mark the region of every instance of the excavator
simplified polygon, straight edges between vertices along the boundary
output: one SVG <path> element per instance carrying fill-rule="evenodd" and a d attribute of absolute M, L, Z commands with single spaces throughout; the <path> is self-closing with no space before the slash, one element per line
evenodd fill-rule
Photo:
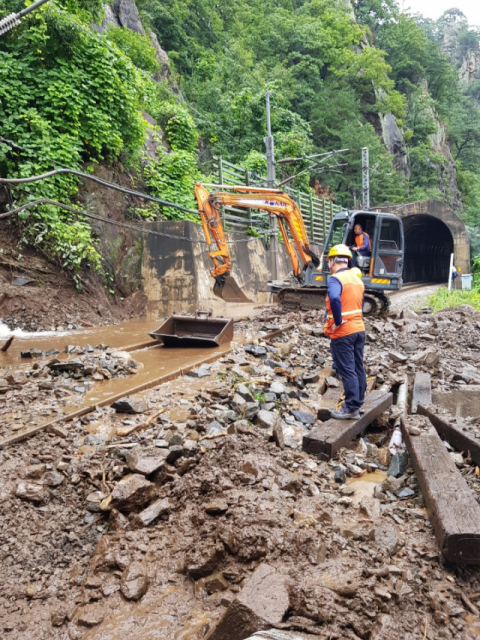
<path fill-rule="evenodd" d="M 208 253 L 214 264 L 211 274 L 215 278 L 214 294 L 228 302 L 250 302 L 231 275 L 232 260 L 221 219 L 220 206 L 231 206 L 265 211 L 276 216 L 285 247 L 291 263 L 296 285 L 290 286 L 283 282 L 269 282 L 267 290 L 276 293 L 280 304 L 288 309 L 322 309 L 330 275 L 325 257 L 332 246 L 340 243 L 354 245 L 354 226 L 359 223 L 369 235 L 372 245 L 371 256 L 357 256 L 357 263 L 365 285 L 364 314 L 371 315 L 389 310 L 389 298 L 385 292 L 398 290 L 402 285 L 402 274 L 404 259 L 404 237 L 402 221 L 394 214 L 369 211 L 342 211 L 335 216 L 328 231 L 322 255 L 318 255 L 310 245 L 301 212 L 296 202 L 282 190 L 242 186 L 206 185 L 197 182 L 194 190 L 207 244 L 212 245 L 212 236 L 218 249 Z M 217 191 L 209 192 L 206 186 L 213 186 Z"/>

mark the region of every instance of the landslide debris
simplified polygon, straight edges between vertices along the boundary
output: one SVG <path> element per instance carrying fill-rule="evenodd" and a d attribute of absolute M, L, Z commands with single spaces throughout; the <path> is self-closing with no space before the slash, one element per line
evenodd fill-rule
<path fill-rule="evenodd" d="M 388 446 L 396 414 L 383 414 L 355 444 L 327 464 L 301 451 L 302 437 L 317 424 L 321 392 L 338 381 L 331 369 L 328 341 L 322 335 L 321 317 L 311 313 L 293 314 L 273 310 L 240 326 L 248 341 L 202 370 L 206 375 L 185 377 L 134 396 L 144 404 L 144 414 L 131 415 L 104 408 L 62 427 L 64 433 L 45 433 L 0 451 L 2 583 L 0 587 L 0 627 L 6 638 L 75 638 L 154 637 L 160 628 L 163 637 L 221 640 L 240 628 L 239 640 L 256 629 L 274 627 L 317 637 L 359 639 L 473 638 L 480 594 L 478 570 L 446 565 L 439 553 L 414 474 L 402 453 L 392 458 Z M 450 394 L 480 385 L 478 370 L 480 315 L 467 307 L 432 315 L 405 311 L 395 317 L 367 322 L 366 374 L 394 387 L 406 375 L 425 370 L 431 374 L 434 393 Z M 1 396 L 5 431 L 18 423 L 9 414 L 26 386 L 18 384 Z M 480 492 L 478 475 L 467 455 L 450 451 L 473 490 Z M 159 414 L 145 428 L 120 436 L 128 422 L 145 424 L 152 415 Z M 478 415 L 460 418 L 474 430 L 478 428 Z M 296 328 L 269 338 L 269 334 L 293 322 Z M 258 604 L 271 601 L 274 594 L 279 594 L 271 611 Z"/>

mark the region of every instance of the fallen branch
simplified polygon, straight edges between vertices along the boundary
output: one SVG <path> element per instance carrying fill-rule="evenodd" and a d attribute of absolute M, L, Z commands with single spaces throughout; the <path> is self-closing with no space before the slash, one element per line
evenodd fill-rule
<path fill-rule="evenodd" d="M 134 432 L 145 429 L 159 416 L 167 410 L 167 407 L 163 407 L 151 415 L 148 419 L 143 422 L 138 424 L 125 427 L 118 427 L 116 431 L 117 436 L 123 437 L 129 435 Z"/>
<path fill-rule="evenodd" d="M 15 337 L 13 334 L 12 336 L 10 336 L 3 346 L 2 346 L 0 350 L 3 352 L 6 352 L 9 348 L 13 341 Z"/>

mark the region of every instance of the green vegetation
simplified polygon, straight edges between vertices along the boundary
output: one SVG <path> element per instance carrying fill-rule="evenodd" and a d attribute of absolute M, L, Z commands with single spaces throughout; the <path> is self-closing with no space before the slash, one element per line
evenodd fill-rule
<path fill-rule="evenodd" d="M 159 80 L 159 64 L 150 38 L 113 25 L 100 34 L 90 25 L 103 21 L 101 0 L 56 0 L 45 5 L 0 39 L 0 115 L 4 142 L 0 140 L 0 173 L 22 177 L 61 167 L 93 169 L 98 162 L 121 163 L 157 197 L 194 209 L 193 183 L 210 170 L 212 155 L 219 155 L 264 176 L 265 90 L 272 91 L 272 122 L 277 158 L 300 157 L 342 148 L 350 151 L 297 177 L 291 186 L 308 193 L 314 183 L 343 206 L 350 207 L 361 194 L 361 147 L 370 148 L 372 204 L 381 204 L 428 198 L 457 202 L 454 190 L 456 176 L 463 203 L 461 213 L 473 229 L 480 228 L 480 80 L 464 85 L 457 74 L 466 54 L 480 48 L 480 32 L 470 28 L 458 11 L 449 11 L 437 22 L 400 15 L 396 0 L 352 0 L 353 11 L 341 0 L 227 0 L 213 5 L 209 0 L 136 0 L 145 29 L 154 32 L 171 59 L 171 82 Z M 80 286 L 80 268 L 84 263 L 101 272 L 103 266 L 88 221 L 47 205 L 26 211 L 20 221 L 21 237 L 70 270 Z M 64 175 L 14 191 L 18 204 L 41 196 L 77 203 L 78 179 Z M 402 152 L 411 172 L 398 170 L 398 161 L 388 153 L 381 136 L 384 115 L 394 114 L 407 144 Z M 134 219 L 197 219 L 197 215 L 151 204 L 132 208 L 128 215 Z M 290 164 L 276 164 L 279 180 L 308 168 L 309 162 L 302 159 Z M 0 16 L 21 9 L 24 0 L 0 0 Z M 458 45 L 447 55 L 443 49 L 453 27 Z M 159 126 L 146 123 L 143 112 L 153 117 Z"/>
<path fill-rule="evenodd" d="M 434 294 L 429 297 L 428 303 L 434 312 L 440 311 L 444 309 L 456 307 L 465 304 L 469 305 L 480 311 L 480 288 L 474 288 L 470 291 L 456 290 L 449 291 L 445 288 L 440 288 Z"/>
<path fill-rule="evenodd" d="M 149 93 L 156 90 L 156 84 L 144 76 L 120 50 L 85 26 L 86 22 L 98 16 L 98 7 L 70 2 L 67 11 L 49 3 L 0 40 L 0 117 L 3 137 L 14 142 L 15 146 L 0 142 L 0 172 L 11 177 L 28 177 L 59 167 L 81 168 L 84 163 L 117 158 L 122 153 L 136 153 L 143 140 L 145 126 L 140 111 L 150 103 Z M 34 244 L 71 271 L 80 288 L 79 272 L 82 262 L 86 261 L 98 271 L 102 265 L 88 223 L 79 216 L 74 222 L 72 216 L 50 206 L 40 206 L 24 213 L 20 219 L 24 241 Z M 61 175 L 49 180 L 26 185 L 22 190 L 24 200 L 34 200 L 41 196 L 65 202 L 77 193 L 77 180 L 71 176 Z"/>

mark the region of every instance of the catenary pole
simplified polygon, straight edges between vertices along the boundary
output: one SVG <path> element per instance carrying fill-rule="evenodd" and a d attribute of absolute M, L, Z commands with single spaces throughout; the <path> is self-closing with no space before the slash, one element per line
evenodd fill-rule
<path fill-rule="evenodd" d="M 267 134 L 264 138 L 266 149 L 267 173 L 267 186 L 270 188 L 275 188 L 275 162 L 274 141 L 271 130 L 270 96 L 273 92 L 266 91 Z M 277 261 L 278 247 L 278 228 L 276 216 L 270 213 L 269 224 L 271 274 L 272 280 L 278 280 L 278 265 Z"/>

